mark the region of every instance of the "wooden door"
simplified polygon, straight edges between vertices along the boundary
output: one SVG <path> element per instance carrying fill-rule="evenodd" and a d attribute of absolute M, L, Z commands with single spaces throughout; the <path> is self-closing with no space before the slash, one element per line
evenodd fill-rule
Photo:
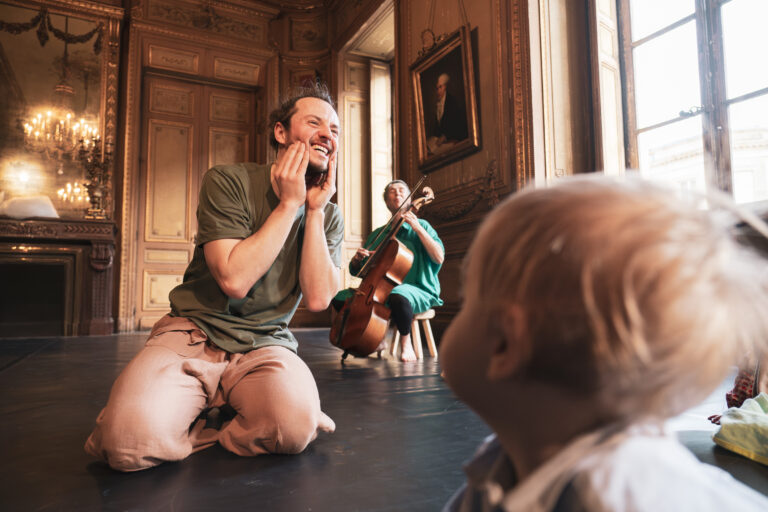
<path fill-rule="evenodd" d="M 137 274 L 138 288 L 135 319 L 137 329 L 148 329 L 170 309 L 168 294 L 182 279 L 184 271 L 192 256 L 196 231 L 196 210 L 200 184 L 205 171 L 213 165 L 252 160 L 254 156 L 256 100 L 254 91 L 223 87 L 155 75 L 147 75 L 144 80 L 142 111 L 143 117 L 140 180 L 141 191 L 139 228 L 137 235 L 138 251 Z"/>

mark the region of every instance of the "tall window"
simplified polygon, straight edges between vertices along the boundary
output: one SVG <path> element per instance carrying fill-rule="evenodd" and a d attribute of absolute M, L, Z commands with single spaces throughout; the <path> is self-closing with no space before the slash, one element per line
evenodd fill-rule
<path fill-rule="evenodd" d="M 732 193 L 737 202 L 744 203 L 768 200 L 768 27 L 768 0 L 618 0 L 621 25 L 626 98 L 627 162 L 649 179 L 668 182 L 683 188 L 703 190 L 713 186 Z"/>

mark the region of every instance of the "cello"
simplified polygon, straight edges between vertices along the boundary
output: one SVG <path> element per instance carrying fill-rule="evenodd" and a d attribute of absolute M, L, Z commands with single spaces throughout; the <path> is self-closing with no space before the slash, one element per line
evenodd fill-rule
<path fill-rule="evenodd" d="M 404 222 L 404 207 L 413 194 L 424 181 L 424 176 L 385 226 L 371 245 L 375 250 L 355 276 L 362 277 L 362 282 L 351 297 L 346 301 L 334 320 L 329 336 L 331 344 L 344 350 L 342 361 L 350 354 L 363 358 L 374 352 L 384 338 L 389 324 L 390 312 L 385 303 L 392 289 L 403 282 L 413 263 L 413 253 L 395 237 Z M 434 200 L 434 194 L 431 188 L 425 186 L 422 190 L 423 196 L 413 200 L 407 210 L 416 213 L 425 205 Z M 383 234 L 383 240 L 378 241 Z"/>

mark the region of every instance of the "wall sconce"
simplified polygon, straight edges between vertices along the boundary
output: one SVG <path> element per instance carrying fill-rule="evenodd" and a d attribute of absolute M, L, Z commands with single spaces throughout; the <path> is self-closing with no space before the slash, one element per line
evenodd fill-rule
<path fill-rule="evenodd" d="M 81 141 L 78 153 L 78 158 L 86 172 L 86 180 L 85 185 L 91 205 L 88 209 L 85 218 L 90 219 L 107 219 L 111 156 L 111 146 L 108 142 L 106 146 L 106 151 L 102 153 L 101 138 L 94 138 L 88 143 Z"/>

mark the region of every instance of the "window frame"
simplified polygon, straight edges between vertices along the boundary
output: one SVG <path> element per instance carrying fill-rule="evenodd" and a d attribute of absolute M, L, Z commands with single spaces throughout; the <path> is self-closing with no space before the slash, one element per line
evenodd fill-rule
<path fill-rule="evenodd" d="M 630 168 L 639 169 L 639 161 L 637 137 L 639 133 L 677 122 L 701 113 L 704 160 L 708 186 L 713 183 L 719 190 L 733 194 L 733 178 L 731 164 L 731 136 L 728 124 L 728 110 L 729 106 L 743 101 L 768 94 L 768 87 L 747 93 L 729 100 L 727 96 L 726 85 L 721 7 L 734 0 L 694 0 L 695 9 L 693 13 L 634 42 L 631 41 L 630 0 L 616 0 L 621 51 L 622 86 L 624 103 L 625 144 L 626 160 Z M 693 20 L 695 21 L 698 47 L 699 80 L 702 104 L 696 112 L 681 114 L 677 117 L 638 130 L 635 100 L 633 49 L 642 44 Z M 705 80 L 706 76 L 712 76 L 711 80 Z"/>

